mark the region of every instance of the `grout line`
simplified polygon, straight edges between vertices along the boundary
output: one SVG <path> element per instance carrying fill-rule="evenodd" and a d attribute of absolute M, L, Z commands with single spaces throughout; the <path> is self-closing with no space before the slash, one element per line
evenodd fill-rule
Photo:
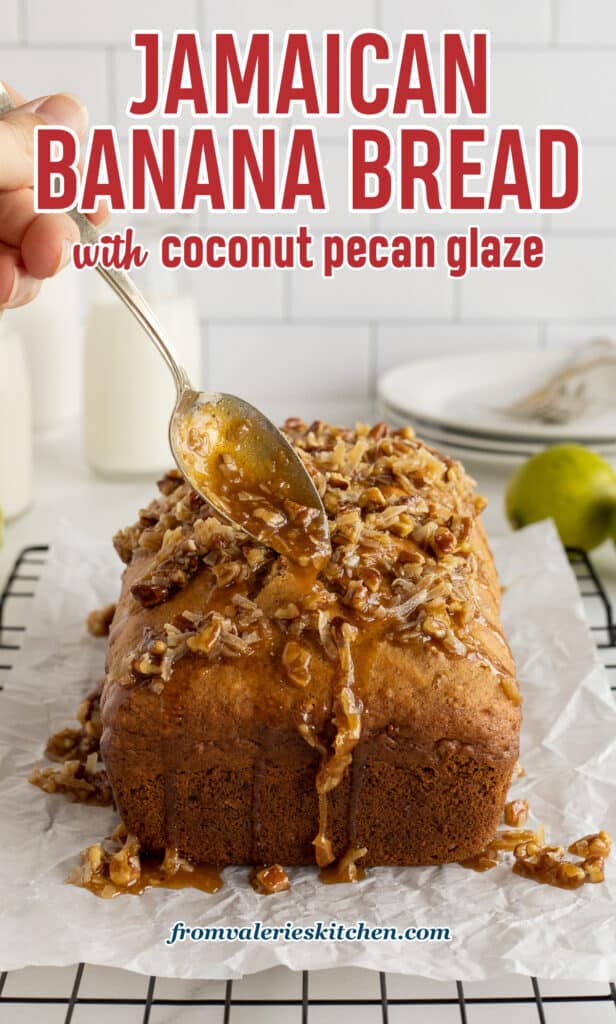
<path fill-rule="evenodd" d="M 194 15 L 195 19 L 195 25 L 197 30 L 201 36 L 205 35 L 206 20 L 205 15 L 205 0 L 194 0 L 195 6 L 195 11 Z"/>
<path fill-rule="evenodd" d="M 607 54 L 616 52 L 616 42 L 604 42 L 600 41 L 588 42 L 561 42 L 556 45 L 552 40 L 553 26 L 550 30 L 550 38 L 544 42 L 492 42 L 491 53 L 539 55 L 553 56 L 555 52 L 573 54 Z M 26 38 L 25 42 L 30 48 L 48 51 L 59 50 L 83 50 L 100 49 L 106 45 L 111 46 L 119 52 L 129 53 L 133 51 L 125 38 L 118 40 L 108 40 L 103 43 L 94 39 L 79 40 L 59 39 L 51 41 Z M 11 42 L 1 41 L 0 50 L 10 50 L 24 46 L 23 42 Z M 322 57 L 322 45 L 318 34 L 313 40 L 313 50 L 317 58 Z M 274 41 L 273 52 L 274 58 L 279 60 L 282 54 L 282 40 Z M 211 57 L 211 47 L 207 43 L 201 47 L 206 57 Z M 169 43 L 164 43 L 165 55 L 169 54 Z M 244 45 L 244 37 L 240 35 L 240 45 Z M 20 0 L 20 6 L 26 4 L 28 0 Z M 199 7 L 199 19 L 204 15 Z M 22 21 L 22 14 L 20 9 L 20 24 Z M 392 41 L 396 45 L 396 36 Z"/>
<path fill-rule="evenodd" d="M 235 116 L 229 118 L 224 124 L 213 125 L 210 117 L 204 115 L 195 117 L 191 122 L 177 120 L 171 125 L 178 128 L 178 137 L 181 142 L 187 142 L 192 122 L 198 127 L 220 127 L 220 141 L 221 150 L 228 148 L 228 141 L 224 134 L 226 128 L 242 123 L 237 111 Z M 582 147 L 616 147 L 616 134 L 612 133 L 604 135 L 586 135 L 580 133 Z M 319 147 L 324 148 L 336 148 L 344 150 L 348 143 L 347 132 L 343 134 L 319 135 Z M 279 126 L 279 135 L 282 142 L 288 142 L 291 127 L 302 126 L 310 122 L 299 120 L 295 124 L 285 123 Z M 261 118 L 257 115 L 252 127 L 256 129 L 263 127 L 272 127 L 273 114 Z M 129 140 L 128 130 L 119 125 L 118 138 L 120 143 L 125 143 Z M 528 148 L 535 149 L 535 143 L 532 133 L 526 132 L 528 139 Z M 376 123 L 375 127 L 391 130 L 393 124 L 382 122 Z M 405 123 L 396 119 L 393 128 L 404 127 Z M 154 130 L 165 125 L 152 124 Z M 485 118 L 485 127 L 490 128 L 490 122 Z M 493 140 L 488 140 L 487 147 L 491 146 Z M 116 48 L 112 48 L 114 53 L 118 52 Z M 0 46 L 0 54 L 4 48 Z M 353 126 L 359 122 L 353 121 Z M 104 52 L 99 48 L 98 52 Z"/>
<path fill-rule="evenodd" d="M 579 41 L 573 42 L 559 41 L 560 23 L 557 0 L 552 0 L 548 38 L 543 41 L 530 40 L 517 42 L 493 41 L 491 47 L 492 54 L 521 54 L 554 56 L 558 53 L 566 53 L 570 55 L 607 54 L 616 52 L 616 41 Z M 106 45 L 111 46 L 119 52 L 127 53 L 132 52 L 127 37 L 109 40 L 102 44 L 96 39 L 73 40 L 60 38 L 49 41 L 42 39 L 30 39 L 28 31 L 28 0 L 19 0 L 18 10 L 19 38 L 17 42 L 0 42 L 0 50 L 10 50 L 26 46 L 44 51 L 65 50 L 97 50 Z M 205 5 L 203 0 L 195 0 L 196 6 L 195 20 L 196 28 L 204 40 L 202 49 L 205 56 L 211 59 L 211 48 L 205 28 Z M 320 33 L 313 38 L 313 50 L 317 59 L 322 59 L 323 51 Z M 374 0 L 374 18 L 377 23 L 383 22 L 382 0 Z M 280 60 L 283 50 L 282 37 L 274 39 L 273 52 L 274 59 Z M 168 34 L 164 44 L 164 50 L 168 55 L 170 44 Z M 399 36 L 389 33 L 395 48 Z M 432 50 L 436 53 L 438 42 L 432 40 Z M 244 45 L 245 37 L 240 33 L 240 44 Z M 376 23 L 376 31 L 386 31 Z"/>
<path fill-rule="evenodd" d="M 450 230 L 437 228 L 429 224 L 421 225 L 406 224 L 401 220 L 396 226 L 392 223 L 384 225 L 376 219 L 381 216 L 378 211 L 369 213 L 369 224 L 355 224 L 350 221 L 327 225 L 312 221 L 310 214 L 288 223 L 281 220 L 273 221 L 252 221 L 233 224 L 232 220 L 237 211 L 209 211 L 204 205 L 195 212 L 195 225 L 203 235 L 213 233 L 227 236 L 242 234 L 296 235 L 299 224 L 307 224 L 315 239 L 322 239 L 324 235 L 340 234 L 344 236 L 355 233 L 367 236 L 377 233 L 385 235 L 391 239 L 400 233 L 415 238 L 431 233 L 440 244 L 451 235 L 464 234 L 472 225 L 472 219 L 463 224 L 452 226 Z M 542 220 L 538 224 L 524 227 L 510 223 L 497 224 L 492 221 L 478 225 L 482 234 L 496 234 L 502 236 L 513 233 L 522 237 L 539 233 L 549 241 L 566 239 L 577 240 L 616 239 L 616 226 L 602 228 L 558 226 L 557 221 L 550 224 Z M 141 218 L 141 223 L 158 226 L 163 218 L 173 215 L 173 211 L 155 212 L 151 211 L 138 211 L 133 215 Z M 211 232 L 201 218 L 208 216 L 221 219 L 211 221 Z M 473 227 L 481 218 L 475 217 Z M 262 269 L 291 269 L 271 267 Z M 282 213 L 272 215 L 281 218 Z M 409 211 L 409 219 L 414 215 Z"/>
<path fill-rule="evenodd" d="M 374 321 L 370 321 L 368 325 L 368 391 L 369 397 L 373 399 L 376 398 L 378 378 L 378 358 L 379 354 L 378 333 L 378 323 Z"/>
<path fill-rule="evenodd" d="M 28 41 L 28 23 L 29 19 L 28 0 L 18 0 L 18 32 L 20 45 L 27 45 Z"/>
<path fill-rule="evenodd" d="M 557 47 L 559 42 L 560 26 L 560 21 L 559 0 L 551 0 L 550 15 L 550 28 L 551 42 L 553 47 Z"/>
<path fill-rule="evenodd" d="M 450 317 L 444 318 L 442 316 L 428 317 L 383 316 L 378 318 L 378 323 L 384 326 L 448 327 L 461 326 L 472 328 L 490 328 L 507 327 L 512 328 L 537 327 L 537 318 L 520 318 L 504 317 L 500 319 L 491 316 L 484 318 L 474 316 L 463 317 L 458 322 Z M 260 327 L 281 325 L 285 324 L 280 317 L 237 317 L 207 316 L 200 314 L 200 322 L 208 326 L 227 326 Z M 293 317 L 293 326 L 324 326 L 336 327 L 364 325 L 370 321 L 371 317 L 317 316 L 300 315 Z M 616 331 L 616 317 L 609 317 L 589 318 L 550 318 L 545 321 L 547 327 L 586 329 L 608 326 Z"/>
<path fill-rule="evenodd" d="M 192 125 L 203 127 L 215 127 L 219 129 L 221 149 L 228 149 L 228 139 L 225 133 L 227 128 L 244 123 L 242 108 L 236 110 L 223 121 L 214 124 L 210 115 L 198 115 L 191 119 L 178 117 L 164 123 L 178 128 L 179 141 L 187 142 Z M 354 126 L 362 126 L 359 120 L 351 111 L 347 111 L 347 121 L 339 126 L 334 124 L 335 134 L 318 134 L 319 147 L 345 149 L 348 144 L 348 128 Z M 586 135 L 583 129 L 579 129 L 582 146 L 601 147 L 616 145 L 616 135 L 613 130 L 604 135 Z M 277 125 L 281 142 L 287 142 L 292 128 L 316 124 L 314 120 L 298 117 L 295 121 L 287 120 Z M 407 121 L 403 117 L 385 114 L 380 120 L 375 119 L 374 127 L 392 132 L 407 125 Z M 261 116 L 251 113 L 249 125 L 255 129 L 276 125 L 276 117 L 272 114 Z M 535 151 L 534 125 L 529 129 L 522 125 L 529 149 Z M 459 127 L 461 123 L 452 118 L 442 117 L 440 125 L 435 130 L 444 133 L 447 127 L 455 125 Z M 120 142 L 128 142 L 128 129 L 121 124 L 118 128 L 118 137 Z M 491 130 L 494 125 L 494 117 L 481 118 L 481 125 Z M 493 145 L 492 136 L 485 145 L 490 149 Z M 0 53 L 11 48 L 0 44 Z M 163 127 L 162 123 L 153 123 L 152 128 Z M 117 47 L 109 47 L 115 54 L 120 52 Z M 468 127 L 469 121 L 463 121 L 461 126 Z M 97 52 L 105 52 L 97 46 Z"/>
<path fill-rule="evenodd" d="M 211 368 L 211 359 L 209 329 L 209 323 L 204 318 L 199 318 L 198 322 L 199 328 L 201 363 L 201 381 L 199 382 L 203 390 L 207 390 L 210 384 Z"/>
<path fill-rule="evenodd" d="M 589 41 L 564 42 L 557 39 L 560 29 L 556 0 L 552 0 L 552 9 L 550 13 L 549 38 L 544 41 L 531 40 L 514 42 L 492 41 L 491 53 L 538 54 L 554 55 L 555 51 L 575 54 L 612 53 L 616 50 L 616 42 Z M 23 40 L 33 48 L 51 51 L 58 49 L 100 49 L 102 45 L 109 45 L 122 52 L 132 52 L 127 36 L 117 39 L 108 40 L 103 44 L 95 39 L 76 40 L 59 38 L 49 41 L 42 39 L 30 39 L 26 30 Z M 211 48 L 208 38 L 209 32 L 200 26 L 205 23 L 205 5 L 203 0 L 197 0 L 196 27 L 202 37 L 202 49 L 206 57 L 211 57 Z M 27 0 L 19 0 L 19 16 L 20 28 L 27 26 Z M 274 40 L 272 51 L 275 59 L 280 59 L 284 47 L 280 36 Z M 316 57 L 321 59 L 323 51 L 320 33 L 313 38 L 313 49 Z M 375 20 L 381 22 L 383 18 L 381 0 L 375 0 Z M 17 43 L 0 41 L 0 49 L 9 50 L 24 45 L 21 41 Z M 168 54 L 170 47 L 170 37 L 168 32 L 164 42 L 164 49 Z M 389 33 L 395 48 L 399 35 Z M 437 51 L 438 41 L 432 40 L 433 53 Z M 240 45 L 244 45 L 245 37 L 240 33 Z M 376 25 L 377 32 L 386 30 Z"/>
<path fill-rule="evenodd" d="M 534 54 L 542 52 L 549 56 L 554 53 L 556 46 L 551 40 L 545 43 L 493 43 L 491 48 L 492 52 L 511 53 L 522 53 L 527 52 Z M 611 42 L 607 43 L 599 42 L 576 42 L 572 43 L 562 42 L 557 45 L 558 52 L 566 52 L 570 54 L 575 51 L 581 54 L 599 52 L 603 53 L 616 50 L 616 44 Z"/>
<path fill-rule="evenodd" d="M 452 299 L 452 322 L 460 322 L 463 318 L 463 306 L 462 302 L 463 290 L 461 286 L 461 281 L 453 280 Z"/>
<path fill-rule="evenodd" d="M 23 42 L 17 43 L 12 43 L 0 42 L 0 53 L 8 52 L 25 48 L 31 51 L 37 51 L 39 50 L 47 52 L 61 51 L 87 51 L 104 52 L 105 45 L 98 42 L 48 42 L 34 41 L 27 39 Z M 107 45 L 113 46 L 113 43 Z"/>
<path fill-rule="evenodd" d="M 117 96 L 117 82 L 115 72 L 115 66 L 114 51 L 112 47 L 108 46 L 105 51 L 105 64 L 107 80 L 107 100 L 109 107 L 109 122 L 115 125 L 118 121 Z"/>
<path fill-rule="evenodd" d="M 293 297 L 292 274 L 288 272 L 283 274 L 282 279 L 282 314 L 281 318 L 282 322 L 287 322 L 293 319 L 292 309 L 293 307 Z"/>
<path fill-rule="evenodd" d="M 616 237 L 616 228 L 571 228 L 569 227 L 559 228 L 556 222 L 553 221 L 549 231 L 542 232 L 551 238 L 591 239 L 598 238 L 611 238 Z"/>
<path fill-rule="evenodd" d="M 612 146 L 616 140 L 613 136 L 586 136 L 582 141 L 584 145 L 601 146 L 607 145 Z"/>

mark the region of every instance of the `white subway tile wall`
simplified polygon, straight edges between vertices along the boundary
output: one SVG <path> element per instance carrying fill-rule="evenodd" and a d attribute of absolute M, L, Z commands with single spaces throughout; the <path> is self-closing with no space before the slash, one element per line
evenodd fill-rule
<path fill-rule="evenodd" d="M 402 0 L 383 0 L 380 27 L 393 36 L 411 28 L 427 30 L 432 42 L 437 42 L 441 31 L 447 28 L 469 31 L 476 29 L 488 29 L 491 33 L 493 44 L 530 46 L 547 45 L 551 44 L 552 12 L 551 0 L 518 0 L 514 3 L 497 3 L 492 0 L 459 0 L 453 5 L 450 0 L 426 0 L 422 3 L 410 5 Z"/>
<path fill-rule="evenodd" d="M 561 0 L 558 19 L 557 40 L 559 44 L 584 45 L 597 45 L 612 46 L 616 44 L 616 24 L 612 0 L 587 0 L 583 4 L 577 0 Z"/>
<path fill-rule="evenodd" d="M 405 324 L 380 324 L 377 329 L 377 372 L 381 373 L 411 359 L 449 354 L 453 351 L 489 351 L 495 348 L 517 348 L 521 350 L 536 348 L 540 341 L 540 331 L 537 323 L 525 322 L 515 324 L 493 321 L 478 323 L 442 321 Z"/>
<path fill-rule="evenodd" d="M 29 99 L 59 91 L 67 91 L 80 95 L 88 107 L 91 123 L 108 124 L 111 118 L 111 80 L 108 74 L 108 58 L 104 49 L 79 47 L 26 45 L 5 46 L 3 33 L 0 29 L 0 57 L 1 77 Z"/>
<path fill-rule="evenodd" d="M 2 19 L 3 23 L 2 36 L 2 42 L 11 43 L 18 43 L 20 36 L 20 16 L 18 6 L 19 0 L 4 0 L 2 8 Z"/>
<path fill-rule="evenodd" d="M 315 45 L 319 43 L 321 33 L 328 29 L 339 29 L 347 34 L 369 27 L 374 27 L 376 20 L 375 0 L 355 0 L 351 3 L 346 0 L 300 0 L 253 0 L 249 3 L 244 0 L 204 0 L 200 5 L 204 13 L 204 27 L 209 31 L 220 29 L 235 29 L 241 39 L 245 39 L 249 32 L 257 28 L 270 29 L 282 39 L 286 30 L 308 30 L 313 34 Z"/>
<path fill-rule="evenodd" d="M 93 45 L 100 46 L 111 45 L 126 46 L 134 29 L 158 29 L 170 35 L 175 29 L 195 28 L 196 6 L 194 0 L 148 0 L 112 1 L 96 7 L 81 0 L 62 0 L 58 3 L 51 3 L 47 0 L 19 0 L 27 12 L 26 23 L 27 40 L 35 43 L 52 44 Z"/>
<path fill-rule="evenodd" d="M 390 272 L 372 268 L 360 269 L 341 269 L 330 279 L 325 279 L 318 268 L 311 270 L 292 270 L 291 317 L 316 320 L 330 319 L 342 322 L 349 319 L 373 321 L 454 318 L 456 283 L 445 274 L 434 270 L 424 270 L 414 273 Z"/>
<path fill-rule="evenodd" d="M 222 390 L 231 391 L 235 388 L 248 399 L 255 399 L 274 388 L 287 395 L 291 402 L 307 394 L 320 394 L 326 399 L 348 401 L 358 398 L 368 398 L 370 391 L 370 333 L 368 327 L 331 324 L 324 326 L 275 324 L 270 326 L 234 325 L 220 323 L 210 326 L 208 333 L 211 349 L 210 370 Z M 258 363 L 254 362 L 254 355 L 258 355 Z"/>
<path fill-rule="evenodd" d="M 460 311 L 461 318 L 495 319 L 501 317 L 522 320 L 531 318 L 551 320 L 581 320 L 591 311 L 593 318 L 616 318 L 616 290 L 614 279 L 616 264 L 616 237 L 581 235 L 576 237 L 560 235 L 549 239 L 548 257 L 543 268 L 532 270 L 503 270 L 490 273 L 489 283 L 483 274 L 469 274 L 460 285 L 462 289 Z"/>
<path fill-rule="evenodd" d="M 492 70 L 492 124 L 519 125 L 532 134 L 537 125 L 566 124 L 576 128 L 583 140 L 613 138 L 615 130 L 616 63 L 613 51 L 603 48 L 592 49 L 587 46 L 573 47 L 535 48 L 493 49 Z M 616 8 L 609 17 L 616 20 Z"/>
<path fill-rule="evenodd" d="M 610 0 L 523 0 L 511 5 L 490 0 L 425 0 L 411 5 L 405 0 L 287 0 L 173 0 L 109 0 L 95 11 L 82 0 L 2 0 L 0 75 L 29 97 L 61 89 L 81 94 L 89 106 L 92 122 L 116 124 L 125 150 L 130 121 L 125 112 L 127 101 L 140 90 L 140 57 L 129 48 L 132 29 L 161 28 L 167 48 L 175 29 L 198 28 L 205 36 L 214 29 L 235 29 L 243 41 L 252 28 L 272 29 L 279 46 L 287 29 L 311 29 L 319 55 L 322 31 L 339 27 L 346 35 L 372 26 L 389 32 L 394 42 L 404 29 L 426 29 L 436 50 L 441 29 L 490 29 L 492 36 L 492 108 L 488 124 L 521 124 L 530 135 L 529 156 L 534 167 L 534 129 L 538 124 L 559 123 L 575 127 L 584 141 L 582 200 L 573 211 L 560 214 L 514 216 L 510 209 L 499 215 L 446 216 L 424 213 L 400 215 L 393 208 L 378 214 L 351 214 L 347 204 L 346 138 L 351 116 L 318 125 L 331 209 L 321 214 L 261 215 L 252 208 L 238 215 L 200 213 L 193 219 L 196 230 L 216 232 L 286 230 L 308 221 L 319 247 L 323 232 L 432 231 L 439 237 L 475 222 L 490 230 L 542 231 L 546 240 L 546 265 L 541 271 L 482 271 L 453 282 L 444 271 L 344 270 L 325 282 L 317 271 L 196 271 L 208 385 L 238 391 L 259 402 L 288 395 L 290 412 L 319 400 L 362 401 L 375 393 L 377 374 L 399 362 L 433 353 L 500 347 L 570 346 L 601 333 L 616 336 L 616 5 Z M 222 137 L 221 153 L 226 161 L 225 119 L 216 122 Z M 253 114 L 241 113 L 235 123 L 258 123 Z"/>

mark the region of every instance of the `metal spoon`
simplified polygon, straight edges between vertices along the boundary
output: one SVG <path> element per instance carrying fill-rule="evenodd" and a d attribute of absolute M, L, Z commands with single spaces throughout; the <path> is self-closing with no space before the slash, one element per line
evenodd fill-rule
<path fill-rule="evenodd" d="M 96 269 L 134 315 L 162 356 L 171 372 L 176 388 L 176 401 L 169 424 L 170 447 L 179 470 L 190 484 L 211 506 L 218 515 L 301 565 L 308 565 L 315 554 L 318 562 L 325 561 L 331 549 L 326 514 L 317 490 L 297 453 L 281 432 L 264 414 L 244 400 L 229 394 L 196 390 L 175 357 L 171 343 L 144 297 L 126 272 L 97 265 Z M 68 213 L 79 229 L 81 242 L 94 244 L 99 241 L 99 233 L 85 215 L 74 209 Z M 199 440 L 186 428 L 190 422 L 195 432 L 202 412 L 207 413 L 207 452 L 200 451 L 202 458 L 196 460 L 192 441 Z M 228 463 L 233 460 L 241 471 L 241 480 L 231 487 L 219 471 L 219 456 L 224 457 Z M 0 81 L 0 115 L 14 109 L 16 105 Z"/>

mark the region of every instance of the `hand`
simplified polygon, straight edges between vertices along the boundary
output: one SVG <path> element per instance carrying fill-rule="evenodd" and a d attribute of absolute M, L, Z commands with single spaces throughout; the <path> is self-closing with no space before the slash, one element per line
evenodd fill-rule
<path fill-rule="evenodd" d="M 66 213 L 49 213 L 39 214 L 34 211 L 34 129 L 36 125 L 59 124 L 73 129 L 81 140 L 87 130 L 87 111 L 77 98 L 67 94 L 57 94 L 27 102 L 13 90 L 9 90 L 18 109 L 0 116 L 0 264 L 0 311 L 25 304 L 35 297 L 43 279 L 52 276 L 68 263 L 73 243 L 79 241 L 79 230 Z M 88 216 L 97 225 L 107 216 L 106 208 Z"/>

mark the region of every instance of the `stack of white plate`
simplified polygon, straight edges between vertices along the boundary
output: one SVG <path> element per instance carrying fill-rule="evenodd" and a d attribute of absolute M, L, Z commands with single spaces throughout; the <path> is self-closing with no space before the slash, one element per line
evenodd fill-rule
<path fill-rule="evenodd" d="M 616 460 L 616 401 L 612 408 L 585 414 L 566 424 L 549 424 L 517 417 L 503 411 L 515 401 L 525 396 L 549 380 L 563 365 L 563 353 L 521 350 L 493 353 L 479 352 L 420 360 L 400 366 L 386 373 L 378 383 L 379 414 L 393 426 L 412 425 L 422 439 L 446 450 L 462 460 L 510 466 L 525 460 L 550 445 L 567 442 L 586 445 L 609 459 Z"/>

